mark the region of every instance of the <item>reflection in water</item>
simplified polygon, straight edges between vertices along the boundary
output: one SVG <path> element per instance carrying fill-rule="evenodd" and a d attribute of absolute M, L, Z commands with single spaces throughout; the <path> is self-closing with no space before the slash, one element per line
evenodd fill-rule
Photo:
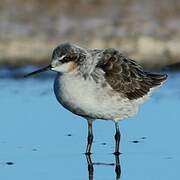
<path fill-rule="evenodd" d="M 86 159 L 87 159 L 88 166 L 89 180 L 93 180 L 94 174 L 94 165 L 100 165 L 111 166 L 115 166 L 116 180 L 120 180 L 121 172 L 121 168 L 120 164 L 119 155 L 115 155 L 115 163 L 103 163 L 97 162 L 99 163 L 93 163 L 92 158 L 91 160 L 91 155 L 86 155 Z"/>
<path fill-rule="evenodd" d="M 89 179 L 89 180 L 93 180 L 94 170 L 93 163 L 91 157 L 91 155 L 86 155 L 86 157 L 88 165 Z"/>
<path fill-rule="evenodd" d="M 115 155 L 115 168 L 116 176 L 116 180 L 120 179 L 121 173 L 121 168 L 120 164 L 119 155 Z"/>

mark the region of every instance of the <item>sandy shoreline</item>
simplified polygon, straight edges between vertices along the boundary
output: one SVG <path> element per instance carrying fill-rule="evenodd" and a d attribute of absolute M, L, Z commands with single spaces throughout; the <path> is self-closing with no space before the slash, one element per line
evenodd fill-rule
<path fill-rule="evenodd" d="M 127 0 L 120 1 L 116 0 L 111 1 L 107 0 L 71 0 L 67 1 L 63 0 L 60 1 L 56 0 L 27 0 L 2 0 L 0 7 L 0 65 L 22 66 L 23 65 L 39 65 L 48 63 L 53 49 L 60 43 L 65 41 L 72 42 L 84 47 L 95 48 L 106 48 L 110 47 L 119 49 L 131 58 L 136 60 L 145 67 L 150 68 L 160 68 L 180 62 L 180 10 L 180 0 L 158 0 L 160 1 L 152 0 L 151 1 L 137 0 L 133 1 Z"/>

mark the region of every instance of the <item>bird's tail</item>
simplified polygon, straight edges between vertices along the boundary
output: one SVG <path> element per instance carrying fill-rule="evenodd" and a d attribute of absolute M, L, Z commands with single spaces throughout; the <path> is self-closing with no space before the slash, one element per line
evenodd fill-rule
<path fill-rule="evenodd" d="M 159 74 L 151 73 L 147 73 L 147 76 L 151 81 L 153 87 L 161 85 L 163 82 L 164 81 L 166 80 L 168 76 L 166 75 L 168 74 Z"/>

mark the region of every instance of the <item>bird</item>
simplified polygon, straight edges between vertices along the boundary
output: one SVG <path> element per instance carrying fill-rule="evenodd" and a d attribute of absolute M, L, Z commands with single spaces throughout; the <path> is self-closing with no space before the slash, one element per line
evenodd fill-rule
<path fill-rule="evenodd" d="M 93 134 L 93 122 L 98 119 L 101 120 L 110 120 L 114 122 L 115 126 L 115 148 L 114 155 L 120 155 L 120 142 L 121 136 L 118 122 L 122 120 L 127 119 L 136 115 L 141 104 L 150 96 L 154 89 L 162 85 L 167 78 L 167 74 L 163 73 L 156 73 L 147 71 L 134 60 L 124 55 L 119 49 L 113 48 L 95 49 L 83 48 L 73 43 L 67 42 L 63 42 L 54 49 L 52 53 L 51 63 L 47 66 L 27 74 L 23 77 L 27 77 L 49 70 L 57 72 L 57 74 L 54 83 L 54 91 L 56 98 L 60 104 L 71 112 L 86 119 L 88 127 L 87 144 L 85 154 L 87 155 L 91 154 L 92 145 L 94 137 Z"/>

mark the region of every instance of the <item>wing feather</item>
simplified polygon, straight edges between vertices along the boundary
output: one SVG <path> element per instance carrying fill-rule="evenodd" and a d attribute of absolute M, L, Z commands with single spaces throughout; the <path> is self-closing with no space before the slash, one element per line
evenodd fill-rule
<path fill-rule="evenodd" d="M 96 67 L 101 69 L 105 72 L 104 76 L 109 85 L 117 92 L 124 94 L 127 98 L 131 100 L 140 98 L 146 95 L 152 87 L 159 86 L 167 77 L 167 75 L 163 74 L 157 74 L 149 73 L 143 70 L 143 68 L 134 61 L 126 57 L 118 51 L 114 49 L 107 49 L 103 51 L 103 54 L 98 63 Z"/>

